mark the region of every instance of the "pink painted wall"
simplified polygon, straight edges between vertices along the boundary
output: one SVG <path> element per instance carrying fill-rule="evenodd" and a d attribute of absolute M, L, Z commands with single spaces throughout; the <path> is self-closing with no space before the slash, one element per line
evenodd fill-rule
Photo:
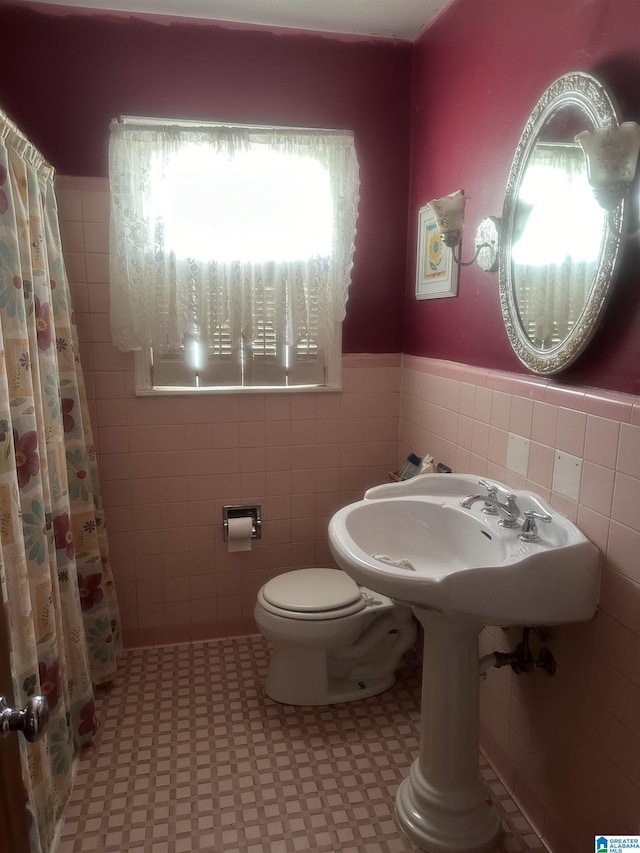
<path fill-rule="evenodd" d="M 400 352 L 402 348 L 402 290 L 405 265 L 411 44 L 383 40 L 345 39 L 234 28 L 211 24 L 147 20 L 138 18 L 45 14 L 21 8 L 0 8 L 3 68 L 11 71 L 0 75 L 0 103 L 62 175 L 106 177 L 109 120 L 122 114 L 169 116 L 252 123 L 353 129 L 361 168 L 361 192 L 355 262 L 343 335 L 344 352 Z"/>
<path fill-rule="evenodd" d="M 417 303 L 413 297 L 417 210 L 431 198 L 463 186 L 469 195 L 466 252 L 481 216 L 501 214 L 504 189 L 513 152 L 529 112 L 545 87 L 564 71 L 592 70 L 610 84 L 627 119 L 640 116 L 640 88 L 636 85 L 640 28 L 640 6 L 627 0 L 538 0 L 528 14 L 510 0 L 458 0 L 412 45 L 387 41 L 350 40 L 232 28 L 206 23 L 162 23 L 136 18 L 44 14 L 21 8 L 0 8 L 5 67 L 23 69 L 0 79 L 0 102 L 65 175 L 105 176 L 108 120 L 121 113 L 174 114 L 217 119 L 353 127 L 362 165 L 362 195 L 354 272 L 344 330 L 344 352 L 398 351 L 523 372 L 503 331 L 495 276 L 474 266 L 461 270 L 458 298 Z M 640 387 L 640 298 L 634 274 L 640 255 L 637 242 L 627 245 L 612 304 L 591 347 L 563 377 L 571 383 L 636 393 Z M 29 40 L 29 62 L 25 64 L 23 46 Z M 405 305 L 399 297 L 405 283 Z"/>
<path fill-rule="evenodd" d="M 511 349 L 501 319 L 496 274 L 485 273 L 476 265 L 461 269 L 458 298 L 417 302 L 414 297 L 417 211 L 431 199 L 463 187 L 469 197 L 462 259 L 472 256 L 474 231 L 484 215 L 501 215 L 504 192 L 513 154 L 528 116 L 545 88 L 561 74 L 575 70 L 591 71 L 607 83 L 621 106 L 623 119 L 640 120 L 640 5 L 628 0 L 540 0 L 528 5 L 507 0 L 456 0 L 417 41 L 414 51 L 412 106 L 412 147 L 404 344 L 404 352 L 526 373 Z M 640 292 L 637 281 L 640 247 L 637 239 L 624 248 L 623 265 L 605 321 L 586 353 L 561 378 L 568 383 L 636 393 L 640 390 Z"/>

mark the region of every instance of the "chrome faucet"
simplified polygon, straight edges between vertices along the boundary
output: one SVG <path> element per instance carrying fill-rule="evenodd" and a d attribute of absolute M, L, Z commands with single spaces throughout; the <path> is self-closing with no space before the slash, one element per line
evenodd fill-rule
<path fill-rule="evenodd" d="M 499 524 L 504 527 L 509 528 L 517 528 L 519 525 L 520 510 L 516 503 L 515 494 L 507 493 L 505 496 L 505 503 L 490 495 L 474 495 L 464 498 L 460 504 L 463 508 L 470 509 L 477 501 L 484 501 L 486 510 L 490 514 L 489 510 L 494 508 L 500 516 Z"/>

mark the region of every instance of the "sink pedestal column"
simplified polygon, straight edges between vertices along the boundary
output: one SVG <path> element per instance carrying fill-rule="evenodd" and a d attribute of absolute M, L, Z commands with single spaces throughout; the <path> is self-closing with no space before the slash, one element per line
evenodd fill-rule
<path fill-rule="evenodd" d="M 484 853 L 495 845 L 500 832 L 500 821 L 497 813 L 487 799 L 487 792 L 479 774 L 479 655 L 478 636 L 482 626 L 465 620 L 444 616 L 436 612 L 413 608 L 425 631 L 421 718 L 420 753 L 399 788 L 396 801 L 397 817 L 401 828 L 417 847 L 430 853 Z"/>

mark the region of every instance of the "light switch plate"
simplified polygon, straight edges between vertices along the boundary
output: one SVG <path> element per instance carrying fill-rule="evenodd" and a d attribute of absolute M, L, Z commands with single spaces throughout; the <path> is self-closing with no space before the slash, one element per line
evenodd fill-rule
<path fill-rule="evenodd" d="M 506 468 L 525 477 L 527 477 L 529 457 L 530 441 L 522 436 L 515 434 L 509 434 L 507 453 Z"/>
<path fill-rule="evenodd" d="M 564 452 L 556 451 L 555 456 L 552 488 L 554 492 L 561 494 L 577 502 L 579 497 L 582 469 L 582 459 Z"/>

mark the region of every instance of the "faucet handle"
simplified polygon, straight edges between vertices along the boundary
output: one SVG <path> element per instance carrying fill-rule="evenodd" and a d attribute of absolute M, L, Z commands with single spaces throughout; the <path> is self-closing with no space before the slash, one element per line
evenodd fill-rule
<path fill-rule="evenodd" d="M 479 479 L 479 485 L 487 489 L 488 493 L 482 512 L 488 515 L 498 515 L 497 507 L 488 501 L 497 501 L 497 496 L 498 486 L 484 479 Z"/>
<path fill-rule="evenodd" d="M 549 513 L 540 512 L 530 509 L 524 510 L 525 519 L 537 519 L 546 523 L 550 523 L 552 521 L 552 517 Z"/>
<path fill-rule="evenodd" d="M 479 479 L 479 485 L 480 485 L 488 490 L 488 497 L 496 500 L 497 496 L 498 486 L 490 481 L 483 479 Z"/>
<path fill-rule="evenodd" d="M 553 520 L 550 514 L 529 509 L 524 510 L 525 520 L 522 527 L 522 532 L 518 535 L 518 539 L 525 542 L 536 542 L 540 539 L 537 528 L 536 519 L 549 524 Z"/>

